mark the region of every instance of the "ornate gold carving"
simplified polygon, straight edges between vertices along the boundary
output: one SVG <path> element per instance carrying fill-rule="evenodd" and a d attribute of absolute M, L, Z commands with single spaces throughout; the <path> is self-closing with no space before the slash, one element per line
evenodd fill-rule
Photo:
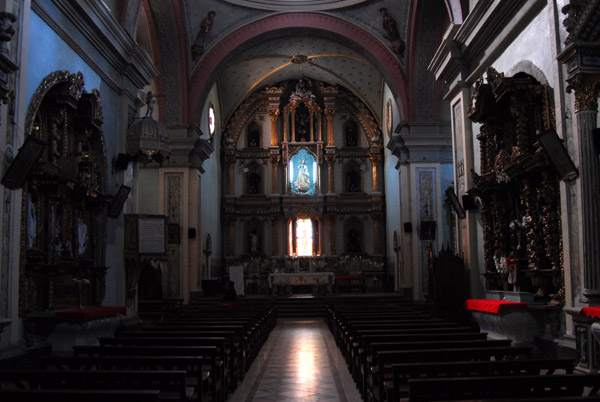
<path fill-rule="evenodd" d="M 81 72 L 73 74 L 65 70 L 60 70 L 50 74 L 44 78 L 31 99 L 25 122 L 25 131 L 26 135 L 30 135 L 35 117 L 42 102 L 47 93 L 54 87 L 59 84 L 63 83 L 67 83 L 67 94 L 76 100 L 78 100 L 83 90 L 84 82 L 83 76 Z"/>
<path fill-rule="evenodd" d="M 268 113 L 271 120 L 274 124 L 277 121 L 278 117 L 280 114 L 281 113 L 280 110 L 276 109 L 278 110 L 269 110 Z"/>
<path fill-rule="evenodd" d="M 575 91 L 575 110 L 576 112 L 588 110 L 593 111 L 597 111 L 598 107 L 598 97 L 600 94 L 600 80 L 595 76 L 590 76 L 582 74 L 579 74 L 567 80 L 568 84 L 567 88 L 567 92 Z"/>
<path fill-rule="evenodd" d="M 83 77 L 81 73 L 71 74 L 66 71 L 58 71 L 46 77 L 33 96 L 27 115 L 27 135 L 33 134 L 49 142 L 48 150 L 41 156 L 24 189 L 22 210 L 20 276 L 20 313 L 52 309 L 78 307 L 82 305 L 96 305 L 102 303 L 105 291 L 106 203 L 102 201 L 106 195 L 107 179 L 106 151 L 101 126 L 103 119 L 102 106 L 98 90 L 88 93 L 83 92 Z M 27 215 L 30 210 L 36 211 L 34 216 Z M 30 240 L 32 233 L 37 234 Z"/>
<path fill-rule="evenodd" d="M 527 77 L 507 77 L 490 68 L 487 72 L 487 85 L 481 77 L 477 82 L 470 114 L 472 120 L 482 123 L 479 134 L 481 177 L 474 174 L 475 192 L 480 197 L 484 244 L 484 254 L 487 288 L 506 286 L 509 276 L 505 265 L 511 263 L 517 271 L 516 282 L 522 290 L 531 289 L 541 301 L 564 302 L 564 288 L 562 250 L 562 231 L 560 227 L 560 206 L 557 174 L 548 159 L 540 156 L 538 147 L 533 145 L 539 142 L 537 133 L 553 126 L 552 95 L 548 88 Z"/>

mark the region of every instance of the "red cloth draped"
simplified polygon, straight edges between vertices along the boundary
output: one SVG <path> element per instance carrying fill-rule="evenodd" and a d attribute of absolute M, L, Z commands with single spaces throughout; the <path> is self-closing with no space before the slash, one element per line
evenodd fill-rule
<path fill-rule="evenodd" d="M 522 308 L 526 307 L 527 303 L 523 302 L 514 302 L 502 300 L 482 299 L 468 299 L 466 302 L 466 309 L 472 311 L 479 311 L 494 314 L 498 314 L 508 309 Z"/>
<path fill-rule="evenodd" d="M 595 318 L 600 318 L 600 307 L 584 307 L 579 313 L 580 315 L 584 315 L 588 317 Z"/>
<path fill-rule="evenodd" d="M 100 307 L 95 307 L 57 312 L 56 315 L 59 322 L 80 323 L 99 319 L 117 315 L 118 314 L 126 314 L 127 308 L 122 306 L 111 307 L 107 306 L 98 306 Z"/>

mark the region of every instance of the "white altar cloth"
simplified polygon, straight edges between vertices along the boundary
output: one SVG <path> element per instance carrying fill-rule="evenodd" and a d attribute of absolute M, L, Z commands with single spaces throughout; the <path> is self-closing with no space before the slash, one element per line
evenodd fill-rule
<path fill-rule="evenodd" d="M 315 285 L 326 285 L 328 294 L 332 292 L 332 288 L 335 278 L 335 274 L 332 272 L 299 272 L 295 273 L 273 273 L 268 276 L 269 288 L 284 286 Z"/>

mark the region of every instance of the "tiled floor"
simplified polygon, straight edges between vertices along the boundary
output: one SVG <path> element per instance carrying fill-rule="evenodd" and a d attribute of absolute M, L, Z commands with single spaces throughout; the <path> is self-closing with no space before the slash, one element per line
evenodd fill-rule
<path fill-rule="evenodd" d="M 239 402 L 310 401 L 328 402 L 338 401 L 357 402 L 362 400 L 349 373 L 344 360 L 332 336 L 323 319 L 302 321 L 290 319 L 279 319 L 277 325 L 244 379 L 228 402 Z"/>

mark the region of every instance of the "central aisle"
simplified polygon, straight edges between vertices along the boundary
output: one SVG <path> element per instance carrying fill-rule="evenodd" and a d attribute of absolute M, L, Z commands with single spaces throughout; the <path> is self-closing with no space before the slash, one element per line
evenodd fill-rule
<path fill-rule="evenodd" d="M 307 320 L 279 319 L 275 328 L 248 372 L 243 382 L 228 400 L 230 402 L 320 401 L 340 401 L 357 402 L 362 400 L 349 373 L 344 360 L 332 336 L 323 319 Z"/>

